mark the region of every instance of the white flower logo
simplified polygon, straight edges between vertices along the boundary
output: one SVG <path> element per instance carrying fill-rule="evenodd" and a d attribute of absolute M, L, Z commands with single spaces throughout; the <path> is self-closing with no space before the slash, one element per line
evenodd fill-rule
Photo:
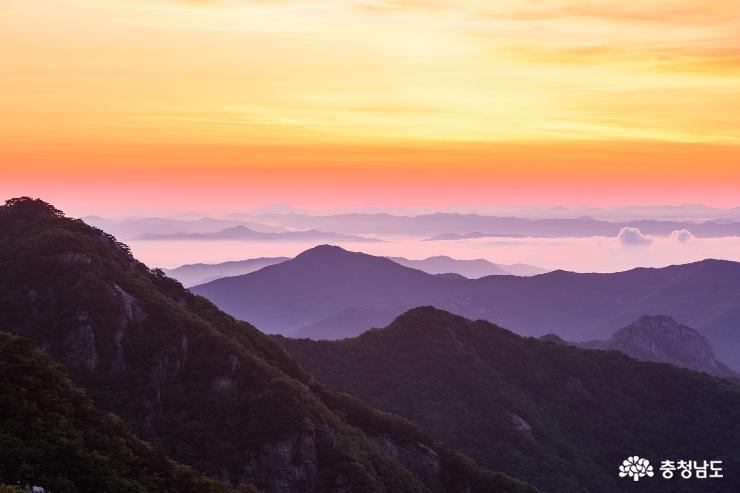
<path fill-rule="evenodd" d="M 637 456 L 631 456 L 624 460 L 622 464 L 619 467 L 619 477 L 622 478 L 629 476 L 636 482 L 641 478 L 646 477 L 654 477 L 653 467 L 648 460 Z"/>

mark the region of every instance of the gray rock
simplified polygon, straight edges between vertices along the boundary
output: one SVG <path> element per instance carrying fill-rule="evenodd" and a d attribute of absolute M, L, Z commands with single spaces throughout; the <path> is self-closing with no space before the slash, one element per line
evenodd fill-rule
<path fill-rule="evenodd" d="M 374 438 L 377 443 L 392 457 L 412 472 L 415 477 L 421 481 L 426 483 L 433 482 L 438 479 L 441 467 L 440 459 L 437 453 L 426 445 L 422 443 L 407 444 L 399 445 L 387 434 L 384 433 Z"/>
<path fill-rule="evenodd" d="M 64 254 L 60 254 L 59 256 L 63 262 L 69 263 L 84 264 L 89 264 L 93 261 L 87 254 L 81 253 L 68 253 Z"/>
<path fill-rule="evenodd" d="M 81 311 L 77 313 L 77 317 L 79 324 L 77 328 L 72 330 L 67 333 L 62 342 L 64 359 L 69 365 L 86 368 L 88 370 L 93 371 L 97 368 L 98 360 L 95 338 L 95 334 L 87 312 Z"/>
<path fill-rule="evenodd" d="M 301 433 L 292 435 L 280 441 L 263 444 L 262 451 L 257 460 L 258 464 L 256 471 L 269 485 L 266 489 L 267 493 L 304 493 L 317 490 L 318 481 L 317 451 L 315 427 L 312 421 L 306 417 Z"/>
<path fill-rule="evenodd" d="M 530 424 L 520 416 L 516 414 L 512 413 L 510 415 L 513 423 L 517 430 L 527 436 L 532 438 L 532 428 Z"/>
<path fill-rule="evenodd" d="M 643 316 L 632 324 L 619 330 L 608 341 L 592 341 L 576 344 L 587 349 L 608 349 L 621 351 L 636 359 L 647 361 L 667 363 L 726 378 L 740 378 L 740 376 L 716 359 L 713 347 L 707 338 L 695 330 L 667 316 Z"/>

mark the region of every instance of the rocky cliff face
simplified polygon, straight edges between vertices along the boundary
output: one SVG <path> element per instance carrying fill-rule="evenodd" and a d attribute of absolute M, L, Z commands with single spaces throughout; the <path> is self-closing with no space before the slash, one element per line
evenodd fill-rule
<path fill-rule="evenodd" d="M 583 344 L 581 347 L 617 350 L 625 353 L 639 360 L 668 363 L 722 377 L 731 378 L 740 377 L 725 365 L 717 360 L 712 346 L 708 339 L 695 330 L 685 325 L 680 324 L 672 318 L 667 316 L 643 316 L 632 324 L 619 330 L 608 341 L 593 341 Z"/>
<path fill-rule="evenodd" d="M 2 422 L 0 437 L 0 482 L 10 484 L 30 482 L 51 491 L 66 493 L 82 493 L 91 491 L 209 493 L 233 493 L 233 489 L 172 461 L 159 451 L 134 436 L 117 418 L 95 408 L 88 395 L 70 382 L 55 362 L 29 340 L 0 331 L 0 373 L 2 380 L 0 387 L 0 418 Z M 254 489 L 243 488 L 245 493 L 257 493 Z"/>

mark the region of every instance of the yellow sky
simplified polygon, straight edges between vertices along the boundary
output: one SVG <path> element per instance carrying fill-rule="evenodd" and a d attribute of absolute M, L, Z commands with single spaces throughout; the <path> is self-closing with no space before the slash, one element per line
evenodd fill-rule
<path fill-rule="evenodd" d="M 197 193 L 200 201 L 238 208 L 248 201 L 360 206 L 510 202 L 582 203 L 601 204 L 701 202 L 736 207 L 740 173 L 740 9 L 739 0 L 504 0 L 0 0 L 0 195 L 35 194 L 64 205 L 109 203 L 113 207 L 137 201 L 188 207 Z"/>
<path fill-rule="evenodd" d="M 436 141 L 621 140 L 740 143 L 740 98 L 740 7 L 736 0 L 611 1 L 343 0 L 4 0 L 0 2 L 0 101 L 4 120 L 0 125 L 0 145 L 20 147 L 32 144 L 91 143 L 275 143 Z"/>

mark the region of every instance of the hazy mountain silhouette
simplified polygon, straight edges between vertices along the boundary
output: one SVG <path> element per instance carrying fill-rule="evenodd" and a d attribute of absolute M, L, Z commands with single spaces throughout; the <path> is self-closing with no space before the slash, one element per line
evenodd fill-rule
<path fill-rule="evenodd" d="M 638 360 L 668 363 L 721 377 L 738 379 L 740 376 L 715 358 L 714 350 L 709 340 L 690 327 L 680 324 L 670 317 L 664 316 L 643 316 L 632 324 L 619 330 L 606 341 L 590 341 L 576 344 L 584 348 L 618 350 Z"/>
<path fill-rule="evenodd" d="M 559 218 L 505 217 L 479 214 L 439 213 L 409 216 L 380 213 L 376 214 L 358 213 L 327 215 L 315 215 L 300 213 L 233 214 L 226 219 L 204 218 L 189 220 L 153 217 L 112 219 L 88 215 L 84 221 L 125 239 L 132 239 L 147 235 L 215 234 L 228 229 L 241 226 L 258 233 L 286 233 L 292 231 L 315 230 L 355 236 L 420 236 L 435 240 L 451 240 L 502 236 L 568 237 L 616 236 L 623 227 L 634 227 L 649 235 L 665 236 L 685 228 L 698 237 L 720 237 L 740 235 L 740 220 L 731 214 L 708 219 L 699 219 L 701 213 L 710 214 L 712 209 L 699 210 L 676 208 L 675 215 L 685 211 L 693 220 L 649 219 L 605 220 L 586 216 Z M 669 216 L 670 209 L 630 208 L 623 210 L 626 217 L 648 217 L 661 211 Z M 325 236 L 322 241 L 336 241 Z"/>
<path fill-rule="evenodd" d="M 464 260 L 452 258 L 448 256 L 436 256 L 420 260 L 412 260 L 402 257 L 387 257 L 395 262 L 405 266 L 417 269 L 432 274 L 456 273 L 469 278 L 478 278 L 490 275 L 522 275 L 526 276 L 540 274 L 547 270 L 525 264 L 512 264 L 510 265 L 494 263 L 484 259 Z"/>
<path fill-rule="evenodd" d="M 273 257 L 271 258 L 260 258 L 226 262 L 215 264 L 188 264 L 172 269 L 162 269 L 167 275 L 181 282 L 185 287 L 189 287 L 211 281 L 216 279 L 246 274 L 260 269 L 265 266 L 272 265 L 288 260 L 290 257 Z"/>
<path fill-rule="evenodd" d="M 550 271 L 540 267 L 522 263 L 516 263 L 514 264 L 496 264 L 503 269 L 509 274 L 516 276 L 522 276 L 527 277 L 542 274 Z"/>
<path fill-rule="evenodd" d="M 407 216 L 384 213 L 371 214 L 357 213 L 316 216 L 305 214 L 269 214 L 254 216 L 254 219 L 293 228 L 311 228 L 348 234 L 360 235 L 425 236 L 452 235 L 445 239 L 457 239 L 456 235 L 499 236 L 568 237 L 616 236 L 624 226 L 639 228 L 644 234 L 666 236 L 677 230 L 687 229 L 698 237 L 720 237 L 740 235 L 740 222 L 732 219 L 702 221 L 647 219 L 620 221 L 608 221 L 586 216 L 574 218 L 543 218 L 502 217 L 487 215 L 437 212 L 438 213 Z"/>
<path fill-rule="evenodd" d="M 434 300 L 443 299 L 466 290 L 470 280 L 433 275 L 397 264 L 390 259 L 347 251 L 336 246 L 322 245 L 305 251 L 293 259 L 246 275 L 217 280 L 192 288 L 193 292 L 207 297 L 228 313 L 240 319 L 252 321 L 266 331 L 288 333 L 328 317 L 333 317 L 348 309 L 377 310 L 390 313 L 390 318 L 408 308 Z M 353 329 L 359 331 L 369 328 L 363 324 Z M 347 336 L 351 336 L 353 328 L 349 326 Z"/>
<path fill-rule="evenodd" d="M 291 333 L 291 337 L 332 340 L 347 338 L 359 334 L 372 327 L 381 327 L 386 325 L 394 319 L 398 310 L 387 310 L 367 308 L 346 308 L 335 314 L 299 328 Z"/>
<path fill-rule="evenodd" d="M 441 446 L 405 420 L 375 411 L 356 399 L 334 392 L 307 375 L 279 344 L 247 323 L 236 321 L 158 270 L 151 270 L 132 257 L 127 247 L 109 235 L 78 220 L 71 220 L 47 203 L 22 197 L 0 206 L 0 327 L 33 340 L 67 370 L 75 383 L 87 389 L 101 409 L 116 413 L 140 436 L 158 446 L 175 459 L 231 483 L 251 483 L 269 493 L 315 493 L 327 491 L 369 491 L 435 493 L 439 491 L 501 491 L 532 492 L 531 488 L 500 474 L 482 470 L 467 459 Z M 69 457 L 53 456 L 45 458 L 49 468 L 69 463 Z M 107 491 L 144 491 L 119 485 Z M 120 453 L 115 459 L 129 465 L 130 456 Z M 0 441 L 5 436 L 6 422 L 4 418 Z M 102 485 L 82 491 L 97 491 Z"/>
<path fill-rule="evenodd" d="M 494 321 L 526 335 L 557 334 L 568 340 L 579 341 L 608 338 L 615 331 L 627 325 L 647 313 L 657 313 L 671 316 L 681 323 L 694 328 L 709 339 L 716 349 L 718 358 L 735 369 L 740 368 L 740 263 L 716 260 L 705 261 L 659 268 L 641 268 L 609 274 L 586 274 L 557 271 L 527 278 L 519 277 L 493 276 L 474 281 L 476 286 L 463 295 L 446 300 L 440 307 L 468 316 Z"/>
<path fill-rule="evenodd" d="M 420 260 L 411 260 L 401 257 L 386 257 L 399 264 L 433 274 L 455 273 L 470 278 L 477 278 L 489 275 L 534 275 L 546 272 L 546 270 L 526 264 L 495 264 L 484 259 L 470 260 L 461 260 L 443 256 L 438 256 Z M 283 262 L 290 259 L 289 257 L 277 257 L 273 258 L 260 258 L 226 262 L 214 264 L 187 264 L 171 269 L 162 269 L 166 274 L 178 280 L 186 287 L 190 287 L 226 277 L 231 277 L 250 273 L 269 265 Z"/>
<path fill-rule="evenodd" d="M 610 274 L 587 274 L 559 271 L 528 277 L 492 276 L 471 280 L 432 275 L 398 265 L 387 259 L 349 252 L 337 247 L 322 246 L 309 250 L 294 259 L 247 275 L 219 280 L 193 288 L 194 292 L 206 296 L 223 309 L 238 318 L 255 321 L 261 327 L 288 335 L 300 328 L 302 337 L 317 337 L 321 330 L 317 322 L 334 317 L 348 309 L 371 309 L 393 317 L 414 306 L 430 304 L 472 318 L 482 318 L 508 327 L 524 335 L 557 334 L 567 340 L 580 341 L 608 338 L 616 331 L 647 313 L 665 314 L 695 329 L 708 338 L 716 349 L 718 358 L 737 370 L 740 362 L 740 263 L 716 260 L 710 260 L 662 268 L 641 268 Z M 338 337 L 351 337 L 367 329 L 365 317 L 359 317 L 355 324 L 348 321 L 344 334 L 335 327 L 324 331 Z M 305 326 L 311 326 L 319 332 L 309 333 Z"/>
<path fill-rule="evenodd" d="M 254 222 L 208 218 L 207 217 L 191 220 L 153 217 L 112 219 L 95 216 L 87 216 L 82 218 L 85 223 L 99 228 L 124 240 L 136 238 L 142 235 L 153 234 L 161 235 L 166 234 L 178 234 L 189 233 L 193 234 L 204 233 L 214 233 L 237 226 L 244 226 L 258 232 L 270 233 L 285 232 L 285 228 L 278 226 L 270 226 Z"/>
<path fill-rule="evenodd" d="M 259 241 L 326 241 L 349 242 L 382 242 L 379 239 L 313 230 L 280 232 L 276 233 L 267 233 L 255 231 L 243 225 L 239 225 L 216 232 L 208 233 L 185 233 L 163 234 L 150 233 L 140 235 L 134 239 L 141 240 L 177 241 L 186 240 L 236 240 Z"/>
<path fill-rule="evenodd" d="M 522 337 L 484 321 L 475 322 L 429 307 L 408 311 L 386 328 L 369 331 L 356 338 L 339 341 L 316 341 L 279 338 L 282 344 L 310 372 L 336 388 L 354 394 L 373 405 L 408 418 L 438 438 L 469 453 L 484 464 L 523 478 L 546 491 L 562 493 L 611 493 L 635 491 L 633 482 L 618 478 L 617 467 L 625 457 L 635 453 L 654 461 L 678 457 L 724 458 L 725 479 L 702 482 L 701 491 L 723 493 L 740 481 L 740 471 L 736 467 L 740 436 L 731 432 L 740 416 L 740 392 L 736 384 L 670 365 L 637 361 L 617 351 L 596 351 Z M 656 477 L 651 483 L 637 485 L 653 492 L 696 492 L 696 481 L 662 481 L 656 466 Z"/>
<path fill-rule="evenodd" d="M 527 236 L 521 234 L 499 233 L 484 233 L 475 231 L 477 232 L 465 233 L 442 233 L 425 239 L 424 241 L 451 241 L 486 238 L 523 238 Z"/>

